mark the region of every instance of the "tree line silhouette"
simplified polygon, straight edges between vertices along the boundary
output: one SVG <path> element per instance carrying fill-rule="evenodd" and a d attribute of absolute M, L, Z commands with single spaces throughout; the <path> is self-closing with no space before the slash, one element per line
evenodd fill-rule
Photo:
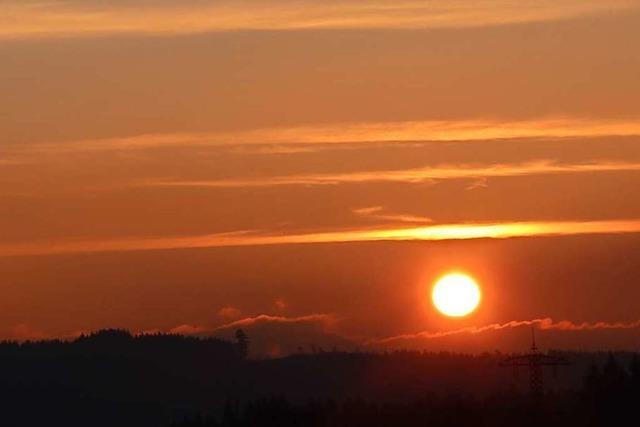
<path fill-rule="evenodd" d="M 585 426 L 615 425 L 633 414 L 636 402 L 640 402 L 640 359 L 633 353 L 554 352 L 573 362 L 556 380 L 547 373 L 545 394 L 539 399 L 529 395 L 525 377 L 515 381 L 510 370 L 498 367 L 506 355 L 497 352 L 472 355 L 441 352 L 399 351 L 381 353 L 325 351 L 298 354 L 276 359 L 250 359 L 250 339 L 244 331 L 236 331 L 231 340 L 162 334 L 134 335 L 122 330 L 104 330 L 69 341 L 0 342 L 0 426 L 172 426 L 176 427 L 199 426 L 236 427 L 253 426 L 451 426 L 554 425 Z"/>

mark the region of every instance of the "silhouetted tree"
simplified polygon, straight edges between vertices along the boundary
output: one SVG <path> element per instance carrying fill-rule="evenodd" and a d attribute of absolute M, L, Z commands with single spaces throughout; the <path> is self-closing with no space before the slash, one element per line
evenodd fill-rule
<path fill-rule="evenodd" d="M 246 333 L 241 329 L 235 331 L 236 345 L 239 354 L 243 359 L 247 358 L 249 350 L 249 339 Z"/>
<path fill-rule="evenodd" d="M 636 394 L 640 393 L 640 358 L 638 354 L 634 354 L 630 363 L 629 368 L 631 387 L 634 393 Z"/>
<path fill-rule="evenodd" d="M 108 427 L 114 426 L 151 427 L 165 426 L 202 427 L 432 427 L 475 425 L 485 427 L 520 426 L 571 427 L 631 425 L 639 399 L 640 359 L 632 353 L 618 352 L 614 354 L 567 352 L 563 353 L 572 363 L 557 384 L 549 377 L 546 394 L 534 404 L 526 393 L 510 390 L 511 372 L 496 366 L 505 356 L 498 353 L 474 355 L 407 350 L 375 352 L 316 351 L 279 358 L 241 360 L 248 353 L 249 339 L 244 331 L 238 331 L 233 341 L 159 334 L 134 335 L 122 330 L 107 330 L 85 335 L 73 341 L 0 342 L 0 426 L 39 427 L 45 425 Z M 578 380 L 584 372 L 584 384 Z"/>

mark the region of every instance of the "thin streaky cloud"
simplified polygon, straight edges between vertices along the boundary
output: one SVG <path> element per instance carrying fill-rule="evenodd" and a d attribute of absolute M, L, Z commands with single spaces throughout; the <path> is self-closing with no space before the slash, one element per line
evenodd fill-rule
<path fill-rule="evenodd" d="M 603 321 L 574 323 L 570 321 L 565 320 L 557 322 L 553 322 L 552 319 L 546 318 L 539 322 L 539 329 L 553 330 L 576 331 L 588 330 L 617 329 L 634 329 L 640 327 L 640 320 L 629 322 L 607 322 Z"/>
<path fill-rule="evenodd" d="M 352 209 L 352 212 L 356 215 L 361 217 L 392 222 L 407 223 L 431 223 L 433 220 L 427 217 L 416 215 L 397 213 L 392 213 L 386 212 L 382 206 L 373 206 L 362 208 Z"/>
<path fill-rule="evenodd" d="M 267 323 L 318 323 L 330 325 L 336 322 L 336 317 L 331 314 L 319 313 L 321 314 L 312 314 L 296 317 L 276 316 L 264 314 L 245 318 L 218 326 L 212 329 L 212 331 L 217 331 L 234 328 L 251 326 L 256 324 Z"/>
<path fill-rule="evenodd" d="M 366 344 L 373 345 L 387 344 L 399 341 L 422 339 L 434 339 L 463 334 L 474 334 L 511 328 L 536 325 L 540 329 L 547 330 L 578 331 L 608 329 L 634 329 L 640 327 L 640 320 L 629 322 L 616 322 L 612 323 L 603 321 L 575 323 L 571 321 L 565 320 L 555 322 L 549 317 L 537 319 L 527 320 L 515 320 L 503 323 L 497 323 L 481 326 L 473 326 L 446 331 L 435 331 L 437 332 L 424 331 L 416 333 L 404 334 L 382 338 L 369 340 Z"/>
<path fill-rule="evenodd" d="M 4 144 L 3 151 L 17 159 L 19 155 L 63 154 L 78 152 L 151 149 L 156 147 L 223 146 L 266 154 L 277 154 L 325 150 L 333 144 L 350 145 L 381 143 L 476 142 L 503 139 L 566 138 L 611 136 L 631 136 L 640 135 L 640 119 L 620 120 L 616 119 L 606 120 L 582 118 L 549 118 L 547 119 L 515 120 L 481 119 L 473 120 L 377 122 L 340 123 L 291 127 L 277 127 L 246 130 L 191 133 L 144 134 L 119 137 L 58 142 L 47 142 L 31 144 Z M 286 146 L 294 146 L 287 151 Z M 307 144 L 312 147 L 302 147 Z"/>
<path fill-rule="evenodd" d="M 470 184 L 465 188 L 466 190 L 470 191 L 478 189 L 487 188 L 488 186 L 488 181 L 486 177 L 478 177 Z"/>
<path fill-rule="evenodd" d="M 441 180 L 475 178 L 506 177 L 607 172 L 624 171 L 640 171 L 640 163 L 614 162 L 606 161 L 587 163 L 555 163 L 550 160 L 538 160 L 522 163 L 483 165 L 455 164 L 449 165 L 437 165 L 421 168 L 397 170 L 353 172 L 333 174 L 307 174 L 253 178 L 236 178 L 212 180 L 151 180 L 135 183 L 135 186 L 182 187 L 211 187 L 226 188 L 292 186 L 298 185 L 307 186 L 390 182 L 395 183 L 427 183 Z"/>
<path fill-rule="evenodd" d="M 260 324 L 289 324 L 316 323 L 321 325 L 326 329 L 332 326 L 337 322 L 337 318 L 333 314 L 319 313 L 311 314 L 293 317 L 282 316 L 263 314 L 247 317 L 233 321 L 217 326 L 208 326 L 188 324 L 184 324 L 173 327 L 167 330 L 167 333 L 185 335 L 203 335 L 214 334 L 225 330 L 249 327 Z M 157 329 L 156 332 L 161 332 Z"/>
<path fill-rule="evenodd" d="M 257 30 L 285 31 L 291 30 L 374 29 L 419 29 L 476 27 L 558 20 L 638 7 L 636 0 L 540 0 L 533 3 L 520 0 L 436 0 L 426 1 L 396 0 L 292 1 L 281 0 L 259 1 L 240 1 L 224 0 L 171 2 L 167 1 L 149 2 L 124 1 L 106 2 L 93 0 L 75 1 L 39 1 L 7 0 L 0 3 L 0 40 L 71 37 L 90 37 L 123 34 L 138 34 L 148 36 L 171 36 L 200 33 Z"/>
<path fill-rule="evenodd" d="M 488 238 L 501 239 L 505 238 L 635 233 L 640 232 L 640 218 L 626 220 L 519 222 L 442 224 L 408 228 L 377 228 L 337 230 L 296 234 L 282 234 L 250 232 L 246 231 L 181 237 L 112 239 L 108 240 L 65 240 L 46 242 L 39 241 L 0 245 L 0 257 L 109 252 L 181 249 L 251 246 L 358 242 L 391 241 L 437 241 Z"/>

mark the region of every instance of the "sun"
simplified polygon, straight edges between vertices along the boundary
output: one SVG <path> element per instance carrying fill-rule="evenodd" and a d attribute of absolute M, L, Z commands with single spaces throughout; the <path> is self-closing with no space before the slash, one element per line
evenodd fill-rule
<path fill-rule="evenodd" d="M 467 315 L 475 310 L 479 304 L 481 299 L 481 294 L 479 286 L 473 278 L 465 274 L 459 273 L 449 273 L 437 280 L 433 288 L 432 295 L 432 301 L 435 306 L 442 314 L 453 317 L 461 317 Z"/>

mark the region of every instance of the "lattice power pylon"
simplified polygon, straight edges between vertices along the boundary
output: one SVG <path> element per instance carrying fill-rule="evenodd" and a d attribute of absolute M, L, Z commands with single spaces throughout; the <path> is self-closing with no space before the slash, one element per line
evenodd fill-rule
<path fill-rule="evenodd" d="M 565 366 L 571 363 L 562 357 L 546 355 L 539 352 L 536 343 L 534 330 L 532 326 L 532 345 L 529 353 L 521 355 L 509 357 L 501 362 L 499 366 L 508 367 L 512 367 L 515 379 L 518 377 L 518 371 L 521 366 L 529 369 L 530 381 L 530 390 L 532 395 L 539 396 L 543 394 L 544 386 L 543 367 L 548 366 L 552 367 L 555 377 L 558 366 Z"/>

